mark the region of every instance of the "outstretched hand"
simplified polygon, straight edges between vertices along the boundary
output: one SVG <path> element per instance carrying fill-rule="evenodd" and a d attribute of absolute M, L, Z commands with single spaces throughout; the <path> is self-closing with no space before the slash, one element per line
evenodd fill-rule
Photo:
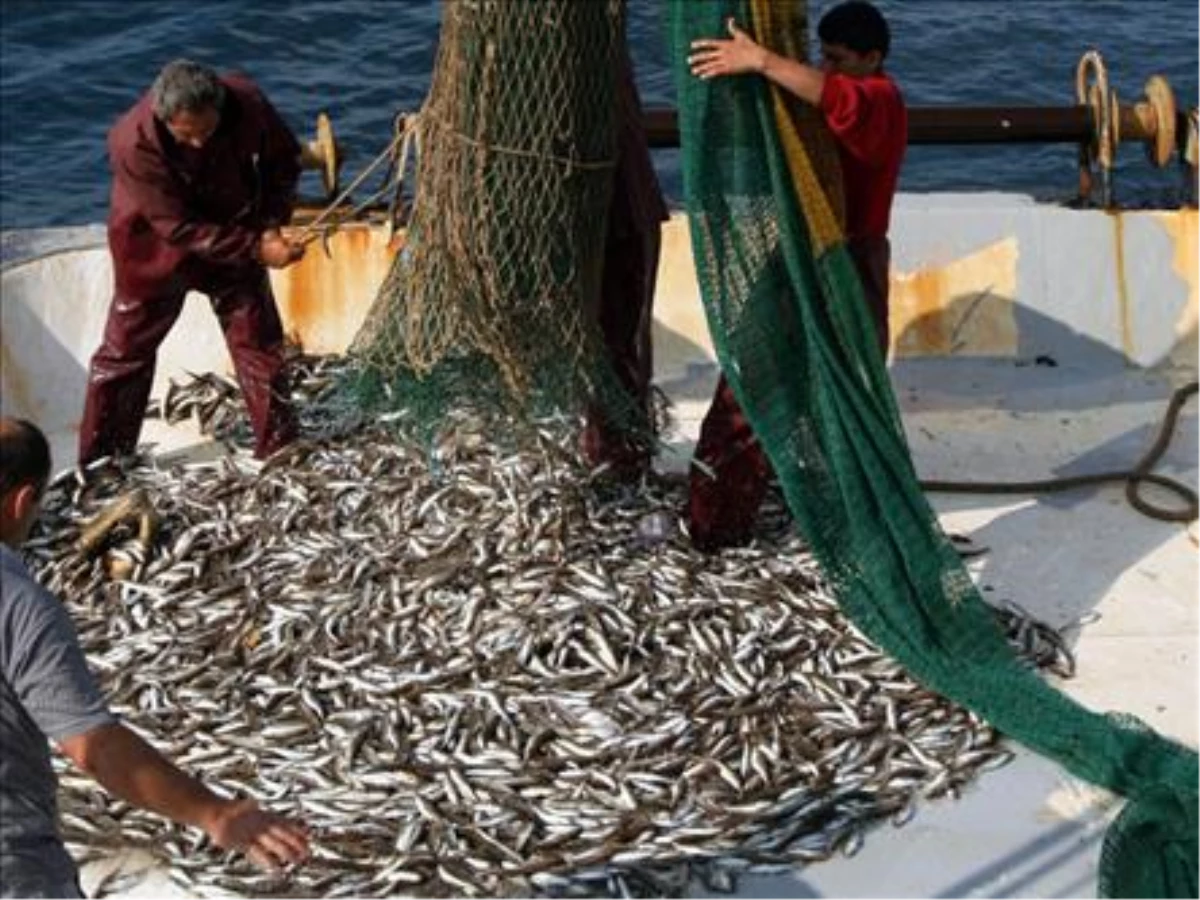
<path fill-rule="evenodd" d="M 212 841 L 221 848 L 241 851 L 259 867 L 266 870 L 274 870 L 290 864 L 303 862 L 309 855 L 308 831 L 303 824 L 283 816 L 265 811 L 252 798 L 223 802 L 212 822 L 204 828 Z"/>
<path fill-rule="evenodd" d="M 762 71 L 766 54 L 766 50 L 756 43 L 747 33 L 736 26 L 731 17 L 726 23 L 731 39 L 698 39 L 691 43 L 692 54 L 687 59 L 692 74 L 704 79 L 720 76 Z"/>

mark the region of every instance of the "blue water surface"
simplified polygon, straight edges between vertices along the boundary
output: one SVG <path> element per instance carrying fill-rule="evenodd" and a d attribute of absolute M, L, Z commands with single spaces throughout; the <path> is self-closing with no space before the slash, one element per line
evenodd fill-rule
<path fill-rule="evenodd" d="M 179 55 L 247 72 L 259 82 L 298 134 L 308 136 L 320 109 L 330 112 L 339 138 L 351 149 L 348 175 L 387 145 L 395 113 L 419 108 L 429 84 L 440 19 L 439 0 L 17 0 L 0 0 L 0 228 L 100 222 L 106 214 L 108 185 L 104 135 L 116 117 L 137 99 L 163 64 Z M 1068 105 L 1074 102 L 1074 70 L 1080 55 L 1091 47 L 1102 50 L 1120 98 L 1136 99 L 1150 74 L 1166 75 L 1184 106 L 1195 105 L 1197 94 L 1197 5 L 1195 0 L 878 0 L 893 26 L 894 46 L 889 65 L 913 105 Z M 1068 199 L 1076 187 L 1076 151 L 1068 145 L 911 148 L 900 187 L 903 191 L 978 190 L 1018 191 L 1047 199 Z M 630 0 L 630 40 L 645 104 L 672 105 L 674 100 L 664 25 L 664 0 Z M 1121 149 L 1116 181 L 1120 201 L 1133 205 L 1173 205 L 1182 179 L 1179 169 L 1153 170 L 1137 146 Z M 665 189 L 676 206 L 682 197 L 676 150 L 655 153 Z M 809 0 L 810 15 L 815 19 L 833 0 Z M 315 175 L 306 175 L 304 194 L 319 194 Z"/>

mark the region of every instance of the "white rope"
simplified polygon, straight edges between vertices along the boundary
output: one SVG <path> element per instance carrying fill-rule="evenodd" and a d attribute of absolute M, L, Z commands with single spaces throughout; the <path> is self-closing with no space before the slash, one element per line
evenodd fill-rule
<path fill-rule="evenodd" d="M 329 230 L 334 230 L 342 224 L 360 213 L 384 194 L 403 177 L 403 168 L 397 167 L 400 174 L 398 179 L 389 179 L 387 184 L 365 201 L 357 205 L 331 225 L 325 224 L 325 220 L 330 217 L 360 184 L 386 159 L 395 155 L 398 147 L 402 149 L 407 145 L 412 127 L 410 120 L 404 120 L 406 123 L 404 128 L 396 133 L 385 149 L 372 160 L 370 164 L 311 222 L 302 228 L 294 238 L 297 243 L 306 244 L 325 234 Z"/>

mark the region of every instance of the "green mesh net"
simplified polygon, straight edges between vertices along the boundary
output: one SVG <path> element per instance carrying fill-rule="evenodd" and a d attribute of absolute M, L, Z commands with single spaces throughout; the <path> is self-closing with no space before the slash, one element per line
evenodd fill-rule
<path fill-rule="evenodd" d="M 433 427 L 449 409 L 466 405 L 531 418 L 598 398 L 617 412 L 631 406 L 607 364 L 593 314 L 602 274 L 606 223 L 616 162 L 614 67 L 625 36 L 623 0 L 506 0 L 506 2 L 444 2 L 438 53 L 430 92 L 415 125 L 419 148 L 413 213 L 405 242 L 350 349 L 352 398 L 359 409 L 405 408 L 413 421 Z"/>
<path fill-rule="evenodd" d="M 1128 717 L 1094 714 L 1055 690 L 1015 660 L 918 485 L 858 277 L 840 229 L 838 173 L 828 151 L 830 141 L 812 111 L 759 78 L 697 79 L 686 70 L 687 48 L 695 38 L 722 35 L 729 15 L 771 48 L 800 57 L 806 44 L 804 3 L 773 0 L 670 0 L 669 11 L 679 102 L 683 173 L 696 267 L 709 326 L 723 370 L 777 474 L 789 508 L 837 593 L 840 605 L 858 626 L 927 686 L 973 710 L 1015 740 L 1057 761 L 1075 775 L 1127 798 L 1124 812 L 1108 831 L 1101 860 L 1100 887 L 1103 896 L 1197 896 L 1197 755 Z"/>

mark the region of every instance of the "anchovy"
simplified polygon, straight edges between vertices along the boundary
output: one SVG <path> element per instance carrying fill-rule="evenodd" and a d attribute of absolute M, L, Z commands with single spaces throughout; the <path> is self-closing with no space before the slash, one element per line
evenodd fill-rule
<path fill-rule="evenodd" d="M 36 576 L 69 605 L 83 646 L 116 712 L 218 792 L 254 796 L 270 808 L 306 818 L 313 830 L 313 857 L 304 865 L 273 876 L 218 851 L 204 837 L 121 803 L 60 761 L 62 834 L 77 854 L 130 845 L 148 850 L 186 891 L 200 895 L 387 896 L 409 889 L 427 895 L 676 896 L 696 887 L 730 891 L 745 872 L 787 869 L 860 850 L 875 823 L 909 821 L 925 798 L 958 791 L 976 774 L 1006 763 L 1012 754 L 987 724 L 920 686 L 848 621 L 777 496 L 770 499 L 763 534 L 747 547 L 707 556 L 692 549 L 678 517 L 684 485 L 650 472 L 635 486 L 612 485 L 577 458 L 576 424 L 562 417 L 504 429 L 468 411 L 451 416 L 433 443 L 408 434 L 406 414 L 371 422 L 330 411 L 338 361 L 294 360 L 306 438 L 263 463 L 248 457 L 245 416 L 230 381 L 207 374 L 170 387 L 155 410 L 171 422 L 194 416 L 234 449 L 213 459 L 106 460 L 57 474 L 47 492 L 41 524 L 25 550 Z M 996 611 L 997 622 L 1028 664 L 1067 678 L 1075 665 L 1061 633 L 1010 605 Z M 121 520 L 89 554 L 79 552 L 79 535 L 118 498 L 137 490 L 156 516 L 154 534 Z M 649 515 L 675 523 L 658 543 L 645 541 L 640 525 Z"/>

